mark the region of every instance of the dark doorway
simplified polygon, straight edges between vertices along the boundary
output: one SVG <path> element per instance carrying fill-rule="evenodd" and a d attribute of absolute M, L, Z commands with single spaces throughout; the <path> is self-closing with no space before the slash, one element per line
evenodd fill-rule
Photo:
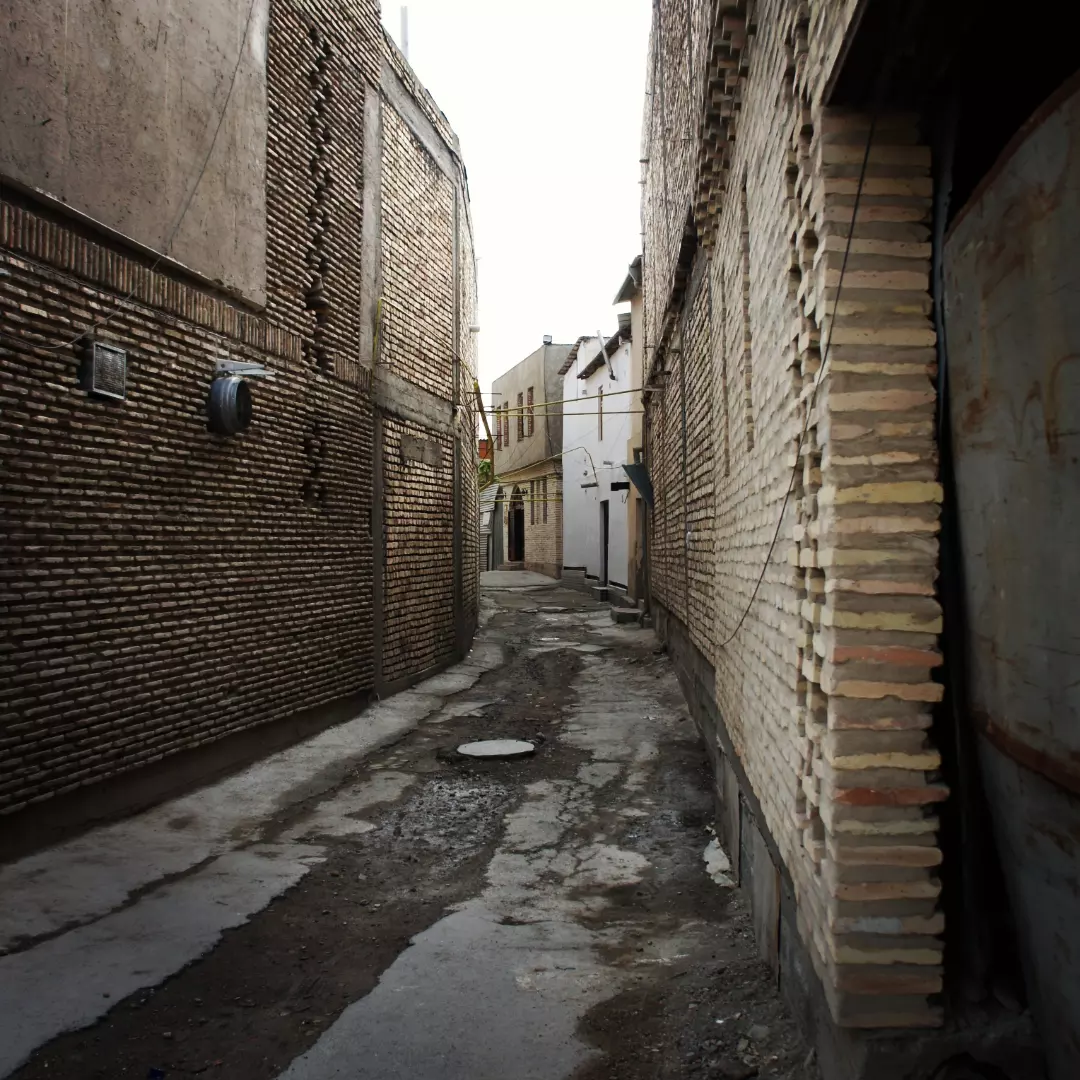
<path fill-rule="evenodd" d="M 493 509 L 491 531 L 491 554 L 490 569 L 496 569 L 504 562 L 503 541 L 503 530 L 504 504 L 502 491 L 500 488 Z"/>
<path fill-rule="evenodd" d="M 508 519 L 508 561 L 512 563 L 517 562 L 523 562 L 525 557 L 525 520 L 523 496 L 519 490 L 515 489 L 510 503 Z"/>
<path fill-rule="evenodd" d="M 601 563 L 600 584 L 605 586 L 608 582 L 609 540 L 609 501 L 605 500 L 600 502 L 601 522 Z"/>
<path fill-rule="evenodd" d="M 637 534 L 636 555 L 634 571 L 634 598 L 639 600 L 644 598 L 645 590 L 644 572 L 645 568 L 646 533 L 645 504 L 641 498 L 636 498 L 636 508 L 635 519 L 637 527 Z"/>

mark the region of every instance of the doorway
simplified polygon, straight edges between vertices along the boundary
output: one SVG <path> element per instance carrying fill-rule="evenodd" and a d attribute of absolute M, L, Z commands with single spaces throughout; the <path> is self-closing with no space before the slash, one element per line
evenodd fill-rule
<path fill-rule="evenodd" d="M 641 497 L 635 498 L 636 546 L 633 584 L 634 588 L 634 598 L 640 600 L 644 598 L 645 592 L 644 572 L 645 568 L 646 532 L 645 505 Z"/>
<path fill-rule="evenodd" d="M 601 563 L 599 583 L 605 586 L 608 582 L 609 542 L 609 501 L 604 499 L 600 502 L 601 524 Z"/>
<path fill-rule="evenodd" d="M 497 569 L 504 560 L 503 522 L 504 516 L 504 503 L 502 490 L 500 487 L 493 508 L 490 539 L 491 543 L 491 554 L 490 569 Z"/>
<path fill-rule="evenodd" d="M 510 503 L 508 518 L 508 561 L 512 563 L 525 561 L 525 519 L 523 494 L 520 490 L 515 488 Z"/>

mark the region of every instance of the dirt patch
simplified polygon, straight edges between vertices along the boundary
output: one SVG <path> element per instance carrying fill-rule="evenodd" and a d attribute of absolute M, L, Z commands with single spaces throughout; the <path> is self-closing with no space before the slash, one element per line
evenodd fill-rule
<path fill-rule="evenodd" d="M 575 1080 L 749 1080 L 819 1080 L 819 1073 L 805 1043 L 776 990 L 771 972 L 756 956 L 750 918 L 743 899 L 735 893 L 731 895 L 724 924 L 714 925 L 693 954 L 674 968 L 644 979 L 638 986 L 604 1002 L 591 1010 L 580 1027 L 582 1035 L 604 1052 L 604 1056 L 576 1073 Z"/>
<path fill-rule="evenodd" d="M 304 822 L 323 819 L 333 830 L 342 820 L 321 814 L 332 797 L 347 806 L 355 788 L 384 776 L 397 799 L 363 811 L 330 836 L 309 834 L 325 851 L 325 860 L 246 924 L 225 933 L 216 948 L 153 990 L 119 1001 L 97 1025 L 53 1040 L 12 1076 L 17 1080 L 141 1080 L 202 1075 L 240 1080 L 270 1080 L 306 1051 L 347 1006 L 366 996 L 410 941 L 456 905 L 480 893 L 508 813 L 519 806 L 527 785 L 542 779 L 573 780 L 592 755 L 559 738 L 564 718 L 572 713 L 575 677 L 593 660 L 572 648 L 588 643 L 643 673 L 671 675 L 650 634 L 615 636 L 584 610 L 603 615 L 598 605 L 566 590 L 552 588 L 486 605 L 488 627 L 504 649 L 505 661 L 412 732 L 364 760 L 341 783 L 320 782 L 266 823 L 255 843 L 307 835 Z M 673 678 L 647 700 L 664 708 L 663 737 L 646 759 L 635 796 L 617 782 L 595 788 L 577 820 L 572 809 L 561 835 L 638 854 L 649 868 L 633 885 L 596 882 L 564 894 L 590 894 L 581 919 L 595 934 L 615 995 L 586 1013 L 579 1033 L 600 1050 L 577 1080 L 634 1080 L 760 1077 L 815 1080 L 817 1074 L 756 950 L 744 900 L 707 879 L 702 858 L 712 814 L 712 782 L 700 741 L 686 713 Z M 455 753 L 459 742 L 497 736 L 534 740 L 538 753 L 516 761 L 470 760 Z M 170 827 L 184 829 L 191 823 L 176 817 Z"/>
<path fill-rule="evenodd" d="M 753 955 L 753 935 L 744 940 L 741 926 L 750 927 L 748 914 L 734 912 L 727 937 L 717 934 L 716 954 L 699 953 L 684 966 L 597 1005 L 582 1023 L 581 1033 L 605 1053 L 603 1057 L 580 1070 L 574 1080 L 745 1080 L 751 1077 L 773 1080 L 819 1080 L 818 1070 L 777 992 L 768 968 Z"/>
<path fill-rule="evenodd" d="M 688 725 L 687 738 L 661 747 L 661 766 L 655 771 L 655 799 L 663 809 L 646 819 L 624 825 L 616 842 L 647 857 L 652 867 L 647 878 L 635 887 L 611 890 L 605 920 L 635 915 L 636 930 L 605 957 L 614 965 L 636 972 L 636 985 L 591 1009 L 581 1025 L 581 1035 L 605 1053 L 574 1076 L 576 1080 L 771 1080 L 819 1080 L 807 1046 L 778 993 L 772 973 L 758 957 L 747 902 L 737 890 L 716 885 L 704 872 L 703 851 L 708 841 L 713 802 L 711 779 L 699 742 Z M 669 958 L 669 963 L 651 963 L 658 939 L 693 925 L 689 954 Z"/>
<path fill-rule="evenodd" d="M 120 1002 L 96 1025 L 55 1039 L 12 1075 L 13 1080 L 144 1080 L 148 1077 L 227 1076 L 232 1080 L 269 1080 L 309 1047 L 346 1006 L 367 994 L 412 938 L 483 887 L 483 875 L 502 831 L 504 815 L 517 804 L 524 782 L 574 771 L 582 755 L 556 740 L 578 658 L 552 654 L 533 657 L 511 641 L 506 664 L 451 701 L 494 699 L 499 703 L 442 722 L 426 724 L 369 758 L 337 790 L 366 781 L 382 769 L 407 772 L 418 778 L 397 804 L 366 815 L 376 828 L 347 837 L 317 837 L 327 856 L 299 883 L 242 926 L 225 933 L 215 949 L 161 985 Z M 469 761 L 453 752 L 459 742 L 488 735 L 494 730 L 541 741 L 540 753 L 519 762 Z M 276 839 L 334 790 L 288 808 L 270 822 L 259 840 Z"/>

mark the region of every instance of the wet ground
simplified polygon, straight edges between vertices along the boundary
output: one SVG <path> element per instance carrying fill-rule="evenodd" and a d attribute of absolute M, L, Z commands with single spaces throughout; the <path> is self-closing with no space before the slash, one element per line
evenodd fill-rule
<path fill-rule="evenodd" d="M 671 669 L 650 631 L 612 625 L 606 608 L 556 585 L 515 586 L 520 577 L 484 592 L 484 625 L 469 661 L 339 727 L 218 784 L 1 869 L 0 1076 L 85 1078 L 210 1077 L 304 1080 L 522 1080 L 768 1077 L 813 1080 L 817 1072 L 757 955 L 743 898 L 705 873 L 713 806 L 704 754 Z M 494 736 L 534 741 L 536 754 L 515 761 L 475 762 L 455 753 L 463 741 Z"/>

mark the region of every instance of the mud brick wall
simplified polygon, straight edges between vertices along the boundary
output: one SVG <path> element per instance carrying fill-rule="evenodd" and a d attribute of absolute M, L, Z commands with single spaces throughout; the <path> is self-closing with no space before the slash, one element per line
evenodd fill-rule
<path fill-rule="evenodd" d="M 556 471 L 539 472 L 531 481 L 519 480 L 517 484 L 526 490 L 525 521 L 525 568 L 557 578 L 562 575 L 562 475 Z M 544 515 L 545 505 L 547 512 L 546 521 Z M 530 505 L 530 497 L 536 500 Z"/>
<path fill-rule="evenodd" d="M 446 174 L 390 104 L 384 101 L 382 109 L 383 163 L 381 228 L 383 237 L 381 267 L 383 285 L 380 318 L 379 362 L 407 379 L 446 399 L 451 397 L 454 347 L 453 291 L 454 265 L 454 180 Z"/>
<path fill-rule="evenodd" d="M 478 311 L 477 277 L 467 190 L 464 185 L 458 195 L 459 311 L 458 324 L 459 385 L 462 478 L 463 603 L 465 616 L 475 625 L 479 612 L 479 562 L 480 558 L 478 453 L 476 439 L 471 437 L 472 432 L 483 434 L 475 392 L 477 382 L 478 354 L 477 334 L 470 329 L 477 325 Z"/>
<path fill-rule="evenodd" d="M 364 186 L 371 182 L 391 204 L 424 170 L 423 157 L 384 156 L 364 124 L 368 94 L 379 94 L 384 63 L 393 62 L 419 107 L 455 143 L 444 118 L 382 34 L 377 3 L 366 0 L 273 0 L 267 39 L 267 308 L 251 311 L 165 262 L 155 265 L 111 235 L 87 230 L 57 208 L 0 189 L 0 614 L 0 814 L 290 715 L 371 691 L 376 682 L 373 508 L 374 457 L 384 461 L 391 579 L 397 581 L 399 539 L 425 552 L 426 561 L 410 560 L 408 588 L 387 590 L 382 615 L 390 677 L 412 678 L 452 655 L 460 637 L 453 605 L 459 596 L 466 630 L 476 621 L 475 441 L 467 407 L 456 427 L 468 449 L 455 485 L 451 436 L 386 418 L 387 442 L 376 452 L 371 343 L 373 282 L 365 284 L 363 252 L 378 223 L 364 220 Z M 455 295 L 459 296 L 462 360 L 475 368 L 475 274 L 466 189 L 438 181 L 438 202 L 416 202 L 408 232 L 388 230 L 407 263 L 439 268 L 405 316 L 419 320 L 406 339 L 429 340 L 431 310 L 439 311 L 439 350 L 415 352 L 405 378 L 436 392 L 450 422 Z M 225 439 L 207 431 L 205 403 L 218 359 L 257 361 L 274 371 L 273 380 L 253 381 L 254 419 L 248 432 Z M 92 399 L 78 384 L 81 349 L 64 342 L 102 321 L 96 337 L 128 350 L 127 400 Z M 438 468 L 401 458 L 400 437 L 405 431 L 442 442 Z M 455 487 L 463 513 L 460 544 L 469 552 L 459 590 L 453 577 Z M 410 629 L 422 603 L 425 632 Z M 393 129 L 394 146 L 416 144 Z"/>
<path fill-rule="evenodd" d="M 478 488 L 475 433 L 477 420 L 473 388 L 477 359 L 476 337 L 469 329 L 476 323 L 477 289 L 468 193 L 455 135 L 390 39 L 384 36 L 384 80 L 404 87 L 421 116 L 401 115 L 390 94 L 381 101 L 381 173 L 378 341 L 378 368 L 403 378 L 452 407 L 444 409 L 451 431 L 407 423 L 389 413 L 385 422 L 384 466 L 386 539 L 383 582 L 386 616 L 382 653 L 382 678 L 387 682 L 426 671 L 452 657 L 455 629 L 454 595 L 459 590 L 459 634 L 475 626 L 479 601 L 478 556 Z M 440 444 L 441 464 L 437 467 L 404 458 L 399 450 L 402 433 Z M 453 545 L 457 544 L 458 583 L 444 595 L 444 587 L 455 580 Z M 456 495 L 453 478 L 455 441 L 460 475 Z"/>
<path fill-rule="evenodd" d="M 453 496 L 453 442 L 437 438 L 424 427 L 391 417 L 384 418 L 383 462 L 385 519 L 385 586 L 387 598 L 383 646 L 383 675 L 388 682 L 435 667 L 452 656 L 454 615 L 452 590 L 446 586 L 453 580 L 453 519 L 448 512 Z M 403 436 L 411 436 L 436 452 L 437 465 L 409 456 L 416 451 L 403 444 Z"/>
<path fill-rule="evenodd" d="M 305 356 L 313 366 L 355 383 L 370 358 L 360 355 L 363 319 L 369 317 L 361 301 L 362 198 L 364 183 L 364 105 L 367 94 L 377 92 L 384 44 L 377 3 L 370 0 L 273 0 L 267 42 L 268 133 L 267 138 L 267 315 L 270 320 L 304 336 Z"/>
<path fill-rule="evenodd" d="M 31 215 L 3 207 L 0 291 L 0 404 L 4 482 L 0 491 L 0 640 L 0 808 L 7 811 L 371 686 L 371 412 L 366 389 L 315 376 L 298 357 L 300 342 L 284 337 L 290 358 L 243 345 L 221 325 L 205 327 L 142 302 L 119 300 L 119 285 L 140 270 L 111 252 L 99 264 L 108 273 L 55 271 L 47 263 L 67 261 L 53 243 L 72 253 L 74 266 L 91 265 L 87 243 L 64 229 L 32 228 Z M 254 423 L 247 433 L 226 440 L 208 433 L 204 411 L 214 360 L 225 356 L 268 363 L 277 378 L 255 385 Z M 128 350 L 127 401 L 93 401 L 77 384 L 79 357 L 74 347 L 52 349 L 88 321 L 112 317 L 99 337 Z M 312 469 L 308 445 L 317 438 L 321 443 L 318 499 L 304 498 Z M 198 292 L 168 281 L 175 306 L 200 305 Z M 47 238 L 51 243 L 25 243 L 27 235 Z"/>
<path fill-rule="evenodd" d="M 715 671 L 715 703 L 795 890 L 798 926 L 837 1024 L 861 1029 L 939 1024 L 943 953 L 936 806 L 948 793 L 936 779 L 940 758 L 928 741 L 941 615 L 935 597 L 939 503 L 934 435 L 934 335 L 929 316 L 929 156 L 909 118 L 880 117 L 839 305 L 837 287 L 868 130 L 868 116 L 823 107 L 821 97 L 854 5 L 798 4 L 787 0 L 691 6 L 689 41 L 685 0 L 661 0 L 654 18 L 650 95 L 646 103 L 644 189 L 646 338 L 649 460 L 657 504 L 651 519 L 650 550 L 653 597 L 681 621 Z M 828 365 L 822 372 L 822 351 L 832 333 Z M 765 560 L 779 520 L 777 550 Z"/>

